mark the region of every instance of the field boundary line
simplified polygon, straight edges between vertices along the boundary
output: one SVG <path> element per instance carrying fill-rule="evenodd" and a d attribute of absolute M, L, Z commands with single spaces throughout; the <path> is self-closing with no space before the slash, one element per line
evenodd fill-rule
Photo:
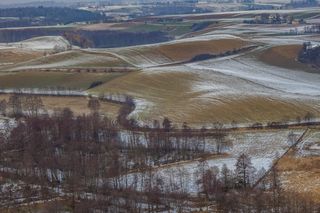
<path fill-rule="evenodd" d="M 284 157 L 300 143 L 301 143 L 306 135 L 310 132 L 310 128 L 307 128 L 303 133 L 297 140 L 297 141 L 288 148 L 279 158 L 275 160 L 273 164 L 261 178 L 260 177 L 253 186 L 252 188 L 256 188 L 261 182 L 261 181 L 265 179 L 278 164 L 280 160 Z"/>

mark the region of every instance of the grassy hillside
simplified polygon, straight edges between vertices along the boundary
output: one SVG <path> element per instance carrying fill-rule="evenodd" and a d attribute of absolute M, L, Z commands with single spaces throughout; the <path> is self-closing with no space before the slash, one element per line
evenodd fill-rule
<path fill-rule="evenodd" d="M 229 50 L 237 49 L 247 45 L 249 43 L 240 39 L 221 39 L 217 40 L 201 41 L 197 41 L 178 43 L 174 44 L 162 45 L 156 48 L 162 54 L 174 61 L 184 61 L 192 59 L 196 55 L 207 53 L 216 54 L 223 53 Z"/>
<path fill-rule="evenodd" d="M 14 70 L 14 71 L 27 69 L 31 69 L 60 68 L 93 68 L 116 67 L 131 67 L 131 65 L 124 61 L 108 53 L 94 53 L 86 51 L 76 50 L 64 52 L 39 58 L 34 60 L 29 61 L 25 63 L 16 64 L 12 66 L 7 67 L 4 71 Z"/>
<path fill-rule="evenodd" d="M 183 62 L 188 61 L 194 57 L 200 54 L 216 54 L 223 53 L 227 51 L 231 51 L 238 48 L 244 47 L 250 44 L 250 43 L 246 41 L 239 38 L 231 38 L 227 36 L 224 36 L 216 38 L 214 37 L 211 39 L 210 37 L 205 39 L 188 39 L 180 40 L 176 42 L 171 42 L 154 45 L 138 46 L 119 49 L 109 50 L 114 52 L 137 66 L 151 66 L 158 65 L 175 62 Z"/>
<path fill-rule="evenodd" d="M 43 53 L 36 51 L 25 50 L 19 49 L 4 49 L 0 50 L 0 64 L 5 64 L 18 63 L 27 61 L 35 59 L 43 56 Z"/>
<path fill-rule="evenodd" d="M 316 71 L 314 69 L 310 67 L 305 64 L 299 62 L 297 59 L 299 51 L 302 49 L 302 45 L 282 45 L 278 46 L 272 47 L 264 51 L 259 55 L 258 54 L 258 59 L 265 63 L 275 66 L 291 69 L 299 70 L 314 71 Z"/>
<path fill-rule="evenodd" d="M 259 122 L 266 123 L 271 121 L 294 120 L 298 117 L 303 117 L 309 112 L 319 116 L 319 111 L 309 103 L 304 103 L 303 101 L 278 98 L 268 98 L 257 95 L 249 95 L 243 94 L 237 96 L 226 92 L 220 96 L 207 97 L 207 91 L 195 91 L 194 86 L 204 81 L 205 76 L 198 75 L 192 72 L 166 71 L 163 72 L 149 71 L 143 72 L 135 72 L 115 79 L 90 91 L 96 93 L 106 92 L 126 94 L 131 95 L 139 100 L 144 100 L 139 107 L 143 109 L 137 111 L 137 118 L 142 121 L 150 122 L 154 119 L 163 119 L 163 117 L 168 117 L 178 124 L 185 122 L 198 126 L 205 125 L 209 125 L 215 122 L 220 122 L 230 124 L 233 120 L 242 123 L 246 123 Z M 224 81 L 224 78 L 218 79 L 211 82 L 212 86 L 216 84 L 217 88 L 221 87 L 219 81 Z M 258 85 L 255 90 L 260 90 Z M 222 87 L 228 87 L 227 85 Z"/>
<path fill-rule="evenodd" d="M 21 73 L 0 74 L 0 88 L 40 88 L 61 87 L 84 90 L 88 89 L 93 82 L 99 81 L 104 83 L 109 81 L 120 76 L 121 74 L 114 73 L 110 74 L 79 73 L 69 73 L 47 72 L 19 72 Z"/>

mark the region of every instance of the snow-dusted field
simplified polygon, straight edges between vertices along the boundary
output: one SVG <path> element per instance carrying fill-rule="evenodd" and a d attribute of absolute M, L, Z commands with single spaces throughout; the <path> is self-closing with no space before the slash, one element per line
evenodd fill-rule
<path fill-rule="evenodd" d="M 233 143 L 233 147 L 224 151 L 225 153 L 224 157 L 217 157 L 209 159 L 205 161 L 190 161 L 154 168 L 151 174 L 146 174 L 136 173 L 127 175 L 128 180 L 127 184 L 137 184 L 136 187 L 141 189 L 143 185 L 143 180 L 149 175 L 161 178 L 163 182 L 163 187 L 170 191 L 172 189 L 172 185 L 175 185 L 175 190 L 191 193 L 197 193 L 199 189 L 196 183 L 199 177 L 199 172 L 204 165 L 206 169 L 216 167 L 221 169 L 224 164 L 230 169 L 234 170 L 237 159 L 239 155 L 244 154 L 250 156 L 252 163 L 256 170 L 256 175 L 258 175 L 259 171 L 263 171 L 269 169 L 275 159 L 279 158 L 291 145 L 290 141 L 288 141 L 289 130 L 281 130 L 277 131 L 232 133 L 227 138 Z M 299 136 L 302 134 L 303 130 L 297 130 L 293 133 Z"/>
<path fill-rule="evenodd" d="M 73 55 L 67 60 L 62 59 L 65 53 L 56 54 L 54 58 L 46 57 L 42 60 L 29 61 L 12 67 L 13 71 L 32 68 L 50 68 L 87 66 L 97 63 L 103 66 L 110 66 L 106 62 L 115 63 L 113 58 L 141 69 L 140 71 L 123 77 L 114 79 L 92 91 L 102 93 L 119 93 L 134 96 L 138 108 L 129 116 L 136 118 L 140 123 L 147 122 L 157 119 L 161 120 L 165 116 L 171 118 L 179 125 L 183 122 L 194 123 L 198 126 L 209 125 L 217 121 L 229 123 L 235 119 L 240 125 L 258 122 L 262 123 L 285 120 L 292 121 L 298 117 L 304 117 L 308 111 L 318 116 L 320 112 L 320 75 L 316 73 L 309 73 L 302 70 L 292 70 L 269 65 L 260 62 L 255 56 L 266 48 L 286 44 L 300 44 L 310 39 L 307 35 L 291 36 L 282 33 L 288 33 L 294 26 L 290 25 L 250 25 L 237 22 L 232 24 L 232 20 L 216 28 L 191 37 L 163 43 L 120 48 L 100 49 L 88 49 L 85 54 Z M 208 45 L 226 45 L 229 51 L 233 49 L 234 43 L 231 47 L 225 44 L 230 40 L 244 42 L 244 46 L 258 44 L 262 47 L 241 54 L 193 63 L 178 65 L 173 63 L 183 61 L 192 54 L 175 57 L 175 48 L 184 48 L 186 44 L 190 45 L 184 51 L 197 52 L 197 42 L 216 41 L 218 43 L 208 43 Z M 58 46 L 66 47 L 70 44 L 61 37 L 40 37 L 8 45 L 13 47 L 39 50 L 46 49 L 53 49 Z M 228 19 L 238 18 L 247 14 L 251 15 L 275 11 L 249 11 L 245 12 L 218 13 L 214 15 L 232 15 L 221 18 Z M 281 10 L 276 13 L 309 13 L 319 11 L 318 7 L 298 10 Z M 201 54 L 212 53 L 212 49 L 201 48 Z M 276 112 L 275 108 L 280 105 L 282 107 L 278 115 L 273 116 Z M 161 49 L 162 45 L 170 46 L 170 52 L 165 47 Z M 298 26 L 297 30 L 303 30 L 304 26 Z M 276 32 L 277 36 L 267 36 Z M 109 56 L 102 56 L 103 52 Z M 241 107 L 236 106 L 238 103 Z"/>
<path fill-rule="evenodd" d="M 305 35 L 291 36 L 287 35 L 279 36 L 266 36 L 267 34 L 288 32 L 293 26 L 278 26 L 272 25 L 260 26 L 240 24 L 222 26 L 218 29 L 197 36 L 159 44 L 143 45 L 123 48 L 103 49 L 98 52 L 109 52 L 133 65 L 142 69 L 137 76 L 137 82 L 135 78 L 122 79 L 111 82 L 110 88 L 106 85 L 105 90 L 127 92 L 138 99 L 137 103 L 143 103 L 143 110 L 135 111 L 132 115 L 141 121 L 147 116 L 155 115 L 154 119 L 159 119 L 159 114 L 173 118 L 180 117 L 178 123 L 183 121 L 199 123 L 206 125 L 217 120 L 214 115 L 208 117 L 206 121 L 201 120 L 197 121 L 199 117 L 181 120 L 189 114 L 207 114 L 213 107 L 225 104 L 230 105 L 236 102 L 248 102 L 257 98 L 269 103 L 276 102 L 283 105 L 283 110 L 289 106 L 288 113 L 277 119 L 267 115 L 258 122 L 265 122 L 269 117 L 269 121 L 279 121 L 288 117 L 290 122 L 298 117 L 303 117 L 308 111 L 317 115 L 320 110 L 320 104 L 319 100 L 320 92 L 320 75 L 316 73 L 309 73 L 302 70 L 293 70 L 265 64 L 254 57 L 266 48 L 279 45 L 298 44 L 308 41 L 310 36 Z M 172 60 L 155 48 L 163 45 L 178 44 L 201 41 L 218 41 L 223 39 L 235 39 L 244 41 L 250 44 L 261 44 L 262 46 L 254 50 L 237 55 L 233 55 L 199 62 L 180 65 L 174 65 Z M 166 88 L 166 84 L 160 85 L 160 74 L 170 79 L 170 75 L 181 74 L 181 78 L 193 76 L 191 80 L 180 79 L 172 77 L 172 84 L 176 84 L 178 88 L 185 88 L 184 92 L 176 92 Z M 240 123 L 251 123 L 253 118 L 244 118 Z M 272 114 L 273 108 L 265 106 L 266 114 Z M 256 33 L 249 36 L 244 32 Z M 154 84 L 149 83 L 147 79 L 151 79 Z M 181 97 L 185 97 L 184 101 L 179 101 Z M 290 109 L 293 110 L 291 116 L 289 113 Z M 194 49 L 198 48 L 195 42 Z M 170 97 L 176 95 L 177 99 Z M 304 28 L 300 25 L 299 30 Z M 257 108 L 257 112 L 261 109 Z M 241 114 L 240 110 L 237 114 Z"/>
<path fill-rule="evenodd" d="M 263 64 L 250 57 L 237 57 L 224 60 L 211 60 L 203 62 L 185 65 L 197 70 L 205 70 L 214 74 L 219 74 L 231 77 L 234 79 L 239 81 L 239 84 L 228 84 L 228 82 L 224 82 L 225 87 L 231 89 L 224 92 L 229 93 L 231 92 L 232 87 L 237 87 L 233 90 L 236 96 L 236 92 L 241 93 L 245 92 L 246 95 L 253 94 L 275 96 L 292 97 L 296 97 L 300 95 L 306 97 L 316 97 L 320 95 L 320 74 L 308 73 L 301 71 L 295 71 Z M 213 88 L 211 94 L 216 95 L 216 90 L 217 84 L 212 83 Z M 207 74 L 208 80 L 206 87 L 208 90 L 210 87 L 210 78 Z M 245 88 L 238 88 L 241 86 L 240 80 L 247 81 L 242 84 Z M 219 90 L 222 95 L 224 91 L 220 88 Z M 199 85 L 194 88 L 199 89 Z M 252 90 L 247 88 L 251 86 Z M 207 93 L 211 93 L 209 89 Z"/>
<path fill-rule="evenodd" d="M 176 40 L 155 44 L 143 45 L 120 48 L 107 49 L 104 51 L 110 52 L 116 55 L 117 57 L 122 58 L 126 61 L 128 61 L 136 66 L 141 68 L 145 68 L 163 65 L 168 64 L 174 62 L 163 54 L 154 49 L 163 45 L 187 44 L 192 42 L 217 41 L 224 39 L 237 39 L 242 40 L 242 38 L 240 37 L 229 34 L 212 34 L 210 35 L 201 35 L 194 37 L 187 38 Z M 195 47 L 196 49 L 196 44 Z"/>
<path fill-rule="evenodd" d="M 148 48 L 144 46 L 141 46 L 137 47 L 130 47 L 121 49 L 111 50 L 112 53 L 125 60 L 138 67 L 143 68 L 154 66 L 157 66 L 163 64 L 171 63 L 172 61 L 168 58 L 163 55 L 159 54 L 156 52 L 149 52 L 146 54 L 142 52 L 147 51 L 148 51 Z"/>
<path fill-rule="evenodd" d="M 254 109 L 254 100 L 259 99 L 266 103 L 273 103 L 282 104 L 284 112 L 287 107 L 287 115 L 290 121 L 294 120 L 298 116 L 303 117 L 307 111 L 314 113 L 319 112 L 320 106 L 319 98 L 320 94 L 320 75 L 316 73 L 312 73 L 301 70 L 292 70 L 265 64 L 250 56 L 251 53 L 226 57 L 194 63 L 174 66 L 147 68 L 141 71 L 138 83 L 132 78 L 128 78 L 125 82 L 129 81 L 134 87 L 129 87 L 128 92 L 139 99 L 139 103 L 143 103 L 143 109 L 138 112 L 134 112 L 135 118 L 140 118 L 147 114 L 151 116 L 159 110 L 164 114 L 170 117 L 176 115 L 186 119 L 183 121 L 198 123 L 194 118 L 192 121 L 187 120 L 187 113 L 185 116 L 179 115 L 187 110 L 189 114 L 200 113 L 206 114 L 215 106 L 223 105 L 227 104 L 232 106 L 233 114 L 236 110 L 232 103 L 251 104 L 251 109 L 257 111 L 262 110 L 267 114 L 277 113 L 274 105 L 266 106 L 258 106 Z M 175 91 L 166 90 L 166 83 L 158 84 L 159 75 L 166 76 L 170 81 L 170 76 L 176 80 L 171 82 L 181 88 L 186 87 L 186 90 L 176 94 Z M 266 120 L 273 121 L 279 121 L 285 117 L 272 118 L 265 116 Z M 177 73 L 183 78 L 184 74 L 188 78 L 187 82 L 175 77 Z M 242 114 L 242 119 L 256 111 L 245 113 L 241 112 L 239 107 L 239 114 Z M 211 118 L 208 114 L 208 120 L 202 124 L 210 124 L 210 117 L 213 123 L 215 117 L 213 114 Z M 181 110 L 178 110 L 180 102 L 180 96 L 185 97 L 181 103 Z M 250 118 L 246 120 L 243 119 L 239 122 L 255 122 Z M 151 79 L 155 84 L 142 80 L 144 79 Z M 114 86 L 118 87 L 125 83 L 119 82 Z M 126 86 L 120 86 L 122 93 Z M 177 95 L 176 99 L 172 98 L 171 95 Z M 169 108 L 172 104 L 175 108 Z M 236 121 L 240 115 L 234 118 Z M 241 102 L 244 100 L 248 101 L 245 103 Z M 168 110 L 170 114 L 163 111 Z M 149 89 L 142 89 L 143 86 Z M 291 115 L 289 110 L 293 110 Z"/>
<path fill-rule="evenodd" d="M 16 71 L 30 69 L 40 69 L 63 68 L 72 68 L 79 67 L 94 66 L 96 63 L 96 67 L 101 67 L 109 62 L 110 64 L 114 64 L 119 63 L 115 57 L 90 54 L 83 53 L 74 51 L 75 52 L 69 51 L 68 52 L 64 52 L 53 55 L 51 58 L 44 58 L 38 59 L 21 64 L 11 69 L 11 71 Z"/>
<path fill-rule="evenodd" d="M 15 127 L 16 127 L 16 121 L 13 119 L 2 117 L 0 115 L 0 134 L 5 134 L 3 135 L 9 134 L 10 131 Z"/>
<path fill-rule="evenodd" d="M 318 131 L 314 131 L 301 143 L 299 143 L 298 148 L 296 153 L 298 157 L 305 157 L 320 156 L 320 132 Z"/>
<path fill-rule="evenodd" d="M 9 44 L 9 45 L 14 47 L 27 49 L 36 50 L 53 50 L 56 48 L 62 49 L 66 50 L 70 45 L 68 41 L 62 37 L 60 36 L 45 36 L 43 37 L 38 37 L 26 40 L 19 42 Z"/>

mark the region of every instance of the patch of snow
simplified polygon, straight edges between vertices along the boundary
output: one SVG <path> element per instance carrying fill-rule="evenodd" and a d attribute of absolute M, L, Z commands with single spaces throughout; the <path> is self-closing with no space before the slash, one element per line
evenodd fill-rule
<path fill-rule="evenodd" d="M 219 157 L 207 160 L 205 164 L 210 168 L 217 167 L 221 170 L 222 166 L 225 164 L 229 169 L 234 170 L 238 156 L 242 154 L 246 154 L 251 157 L 252 164 L 257 171 L 264 169 L 269 169 L 275 159 L 279 158 L 290 146 L 288 142 L 288 134 L 291 132 L 287 130 L 280 130 L 278 131 L 251 133 L 236 133 L 229 135 L 229 139 L 233 141 L 233 147 L 226 153 L 227 155 L 223 157 Z M 174 164 L 170 166 L 159 167 L 154 169 L 150 175 L 161 178 L 165 188 L 171 192 L 173 187 L 178 191 L 183 191 L 191 194 L 199 192 L 196 182 L 199 177 L 199 171 L 201 163 L 198 161 L 192 161 L 190 162 L 183 162 Z M 137 184 L 137 189 L 140 190 L 144 187 L 143 180 L 149 175 L 145 173 L 132 173 L 134 174 L 129 174 L 124 177 L 123 181 L 126 180 L 126 184 Z M 295 134 L 302 134 L 303 131 L 297 130 Z"/>
<path fill-rule="evenodd" d="M 314 145 L 310 146 L 310 149 L 313 150 L 320 150 L 320 144 L 312 144 Z"/>
<path fill-rule="evenodd" d="M 14 47 L 27 49 L 38 50 L 53 50 L 56 48 L 67 50 L 70 45 L 70 43 L 65 39 L 61 36 L 46 36 L 42 37 L 37 37 L 19 42 L 8 44 Z"/>
<path fill-rule="evenodd" d="M 102 62 L 112 61 L 116 60 L 112 57 L 95 55 L 90 55 L 85 54 L 81 55 L 77 55 L 69 57 L 70 56 L 66 55 L 65 60 L 63 60 L 56 62 L 50 62 L 50 58 L 48 58 L 48 62 L 46 63 L 36 60 L 32 62 L 28 62 L 26 66 L 20 66 L 16 68 L 12 69 L 12 71 L 22 70 L 29 69 L 47 69 L 54 68 L 75 67 L 81 67 L 83 63 L 84 64 Z M 52 57 L 57 56 L 62 56 L 67 53 L 66 52 L 61 53 L 56 54 Z"/>
<path fill-rule="evenodd" d="M 128 118 L 133 118 L 140 122 L 139 125 L 144 125 L 144 123 L 138 118 L 144 114 L 142 113 L 150 109 L 154 104 L 151 102 L 141 98 L 134 98 L 135 106 L 135 110 L 128 115 Z"/>
<path fill-rule="evenodd" d="M 225 39 L 239 39 L 244 40 L 240 37 L 229 34 L 215 34 L 213 35 L 201 35 L 194 37 L 175 40 L 161 43 L 142 45 L 134 46 L 119 48 L 114 48 L 106 49 L 106 51 L 110 52 L 117 55 L 117 57 L 121 58 L 126 61 L 128 61 L 132 64 L 138 67 L 144 68 L 162 65 L 169 64 L 173 61 L 160 53 L 154 52 L 153 53 L 152 48 L 158 47 L 164 45 L 171 45 L 175 44 L 192 42 L 201 41 L 211 41 Z"/>
<path fill-rule="evenodd" d="M 314 156 L 320 156 L 320 132 L 314 132 L 306 138 L 300 143 L 299 143 L 297 147 L 298 151 L 297 151 L 296 155 L 301 157 Z"/>
<path fill-rule="evenodd" d="M 207 80 L 200 84 L 194 86 L 194 90 L 197 91 L 205 89 L 209 90 L 208 92 L 215 96 L 217 95 L 217 87 L 224 90 L 218 92 L 218 94 L 223 94 L 223 93 L 232 91 L 236 94 L 239 93 L 251 94 L 255 95 L 259 93 L 267 95 L 280 97 L 278 95 L 295 97 L 300 96 L 309 97 L 311 96 L 316 97 L 320 95 L 320 74 L 309 73 L 301 71 L 296 71 L 267 65 L 259 62 L 255 59 L 247 57 L 237 57 L 225 60 L 211 60 L 184 65 L 195 70 L 209 71 L 211 73 L 207 75 Z M 220 73 L 220 79 L 229 78 L 229 81 L 220 80 L 220 85 L 217 85 L 217 80 L 216 76 Z M 236 81 L 238 82 L 230 85 L 230 81 Z"/>

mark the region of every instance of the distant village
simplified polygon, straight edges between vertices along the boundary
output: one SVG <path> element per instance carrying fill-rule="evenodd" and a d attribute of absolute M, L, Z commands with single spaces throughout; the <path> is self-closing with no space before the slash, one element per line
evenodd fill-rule
<path fill-rule="evenodd" d="M 249 24 L 289 24 L 296 25 L 303 24 L 305 23 L 304 19 L 296 19 L 289 15 L 284 15 L 277 13 L 266 13 L 264 14 L 258 15 L 253 18 L 255 19 L 245 20 L 244 19 L 244 23 Z"/>
<path fill-rule="evenodd" d="M 138 17 L 149 16 L 154 16 L 174 14 L 201 13 L 221 11 L 221 8 L 213 6 L 219 4 L 224 4 L 223 10 L 262 10 L 291 8 L 304 7 L 309 7 L 318 5 L 320 0 L 292 0 L 287 4 L 260 3 L 256 0 L 182 0 L 167 0 L 163 1 L 147 0 L 135 0 L 137 1 L 121 0 L 118 1 L 111 0 L 99 1 L 99 3 L 79 3 L 78 8 L 91 11 L 98 11 L 116 21 L 127 21 Z M 282 17 L 277 14 L 265 14 L 264 16 L 258 17 L 254 20 L 248 20 L 247 23 L 254 24 L 269 24 L 292 23 L 292 24 L 301 23 L 302 20 L 294 20 L 289 17 Z M 130 7 L 124 6 L 128 4 L 130 4 Z"/>

